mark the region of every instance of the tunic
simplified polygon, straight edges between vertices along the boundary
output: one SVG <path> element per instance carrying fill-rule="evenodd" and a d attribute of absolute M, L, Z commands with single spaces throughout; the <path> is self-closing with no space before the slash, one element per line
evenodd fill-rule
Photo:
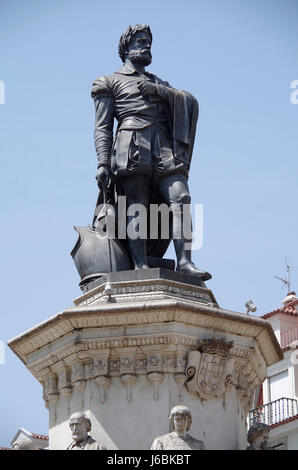
<path fill-rule="evenodd" d="M 95 103 L 95 145 L 98 158 L 98 166 L 106 165 L 110 167 L 111 175 L 115 177 L 132 174 L 161 175 L 171 174 L 178 171 L 188 175 L 193 148 L 198 112 L 198 103 L 192 95 L 186 92 L 176 90 L 156 76 L 147 72 L 140 74 L 126 65 L 110 76 L 98 78 L 93 84 L 91 95 Z M 147 97 L 143 97 L 137 85 L 145 80 L 157 84 L 157 95 Z M 114 139 L 113 134 L 114 119 L 118 120 L 118 124 Z"/>
<path fill-rule="evenodd" d="M 106 450 L 106 449 L 101 443 L 96 441 L 90 436 L 88 436 L 87 439 L 79 443 L 73 442 L 68 446 L 66 450 Z"/>
<path fill-rule="evenodd" d="M 154 441 L 151 447 L 151 450 L 207 450 L 203 442 L 194 438 L 188 434 L 182 437 L 180 436 L 174 431 L 174 432 L 158 437 Z"/>

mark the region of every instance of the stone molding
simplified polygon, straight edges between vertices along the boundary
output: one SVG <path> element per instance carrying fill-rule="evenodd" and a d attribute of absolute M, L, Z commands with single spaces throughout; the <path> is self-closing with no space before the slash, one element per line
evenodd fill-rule
<path fill-rule="evenodd" d="M 179 342 L 179 338 L 166 338 L 176 340 L 171 342 L 159 336 L 146 339 L 152 341 L 144 341 L 150 350 L 138 347 L 122 348 L 118 346 L 115 350 L 111 349 L 109 357 L 106 350 L 92 350 L 84 349 L 80 352 L 79 347 L 85 345 L 76 345 L 77 354 L 72 354 L 71 361 L 66 361 L 56 356 L 51 359 L 58 359 L 57 363 L 49 364 L 49 360 L 40 362 L 29 369 L 43 385 L 45 403 L 56 404 L 60 395 L 70 398 L 73 390 L 83 395 L 88 380 L 94 380 L 100 391 L 99 402 L 104 404 L 107 399 L 107 393 L 114 377 L 119 377 L 126 388 L 126 398 L 129 403 L 133 400 L 133 387 L 140 375 L 146 375 L 148 380 L 153 386 L 153 400 L 159 400 L 159 388 L 166 373 L 171 373 L 178 386 L 178 399 L 182 402 L 184 386 L 191 393 L 198 392 L 191 381 L 194 373 L 190 373 L 189 357 L 198 353 L 210 357 L 219 357 L 228 364 L 222 377 L 220 387 L 215 391 L 204 393 L 199 391 L 200 398 L 209 399 L 222 396 L 229 387 L 234 387 L 246 407 L 251 402 L 253 391 L 266 377 L 266 368 L 258 374 L 256 368 L 256 353 L 247 347 L 232 344 L 221 339 L 214 340 L 214 338 Z M 167 349 L 170 345 L 171 349 Z M 83 356 L 79 353 L 83 352 Z"/>
<path fill-rule="evenodd" d="M 152 371 L 175 372 L 184 372 L 185 362 L 185 356 L 177 356 L 177 352 L 181 347 L 186 351 L 198 349 L 204 340 L 184 335 L 180 333 L 171 333 L 169 334 L 149 334 L 141 336 L 131 336 L 112 338 L 108 338 L 104 340 L 85 339 L 80 342 L 75 344 L 69 343 L 55 352 L 31 363 L 27 366 L 33 375 L 42 380 L 43 375 L 43 371 L 48 370 L 55 372 L 57 368 L 61 368 L 63 363 L 66 367 L 72 367 L 72 364 L 81 361 L 85 361 L 88 365 L 88 376 L 85 378 L 90 378 L 100 375 L 119 375 L 121 371 L 137 371 L 137 373 L 144 373 Z M 251 349 L 238 345 L 233 345 L 230 350 L 230 354 L 234 357 L 248 361 L 252 356 Z M 141 350 L 142 352 L 138 352 L 135 358 L 129 358 L 125 357 L 127 348 L 134 351 Z M 149 348 L 150 352 L 144 352 Z M 260 368 L 259 361 L 257 366 Z M 92 367 L 92 360 L 94 363 Z"/>
<path fill-rule="evenodd" d="M 173 335 L 166 335 L 148 336 L 141 341 L 137 341 L 131 338 L 132 341 L 124 342 L 110 339 L 110 356 L 108 357 L 106 353 L 107 342 L 86 341 L 71 348 L 66 345 L 59 353 L 44 358 L 27 367 L 38 380 L 43 380 L 44 374 L 48 375 L 49 371 L 58 373 L 57 368 L 57 364 L 64 363 L 66 367 L 72 367 L 71 378 L 72 382 L 77 382 L 98 376 L 107 374 L 116 376 L 129 372 L 138 373 L 157 372 L 161 371 L 166 372 L 179 372 L 184 370 L 185 364 L 186 351 L 197 346 L 198 342 L 195 338 L 186 338 Z M 128 344 L 133 347 L 130 352 L 125 351 Z M 154 351 L 146 351 L 146 348 L 151 348 L 154 347 Z M 85 358 L 85 372 L 82 371 Z M 182 347 L 185 353 L 180 352 Z M 102 350 L 100 346 L 105 346 Z"/>
<path fill-rule="evenodd" d="M 82 306 L 89 306 L 95 303 L 100 303 L 110 301 L 111 296 L 116 301 L 127 302 L 143 300 L 152 300 L 152 296 L 173 296 L 187 299 L 190 300 L 217 307 L 218 305 L 211 290 L 201 287 L 170 280 L 160 279 L 156 279 L 152 280 L 142 280 L 142 283 L 137 283 L 134 281 L 129 281 L 112 283 L 112 293 L 108 296 L 105 292 L 105 283 L 99 286 L 86 293 L 74 300 L 74 304 L 79 307 Z"/>
<path fill-rule="evenodd" d="M 233 341 L 227 341 L 223 338 L 219 339 L 212 338 L 208 339 L 205 339 L 200 342 L 199 351 L 203 353 L 216 355 L 219 356 L 224 356 L 224 357 L 228 356 L 230 351 L 233 346 Z"/>
<path fill-rule="evenodd" d="M 35 351 L 58 340 L 75 331 L 85 328 L 90 328 L 137 325 L 144 325 L 168 322 L 175 322 L 223 332 L 226 334 L 253 337 L 268 367 L 283 358 L 283 356 L 271 326 L 267 321 L 259 318 L 207 306 L 184 301 L 165 300 L 139 304 L 135 303 L 129 306 L 123 304 L 105 305 L 86 308 L 76 307 L 69 309 L 46 321 L 37 327 L 10 341 L 9 346 L 22 361 L 27 365 L 29 356 Z"/>
<path fill-rule="evenodd" d="M 253 390 L 266 376 L 266 367 L 282 359 L 282 353 L 271 326 L 266 320 L 218 308 L 211 291 L 205 288 L 162 279 L 158 280 L 145 280 L 138 284 L 131 282 L 116 283 L 110 302 L 103 292 L 104 284 L 79 297 L 75 306 L 67 309 L 9 342 L 11 348 L 43 386 L 46 406 L 56 406 L 60 396 L 69 400 L 74 392 L 83 398 L 88 381 L 94 381 L 99 390 L 98 400 L 102 405 L 109 399 L 108 394 L 114 378 L 118 377 L 126 388 L 126 398 L 129 403 L 133 400 L 133 390 L 139 376 L 144 375 L 153 387 L 152 399 L 158 401 L 160 388 L 166 374 L 170 374 L 177 385 L 178 400 L 182 401 L 184 390 L 198 394 L 201 400 L 224 396 L 225 392 L 234 387 L 246 407 L 250 403 Z M 206 374 L 200 368 L 200 360 L 213 371 L 215 383 L 209 384 Z M 189 355 L 196 356 L 196 369 L 190 375 Z M 198 374 L 205 379 L 198 384 Z"/>

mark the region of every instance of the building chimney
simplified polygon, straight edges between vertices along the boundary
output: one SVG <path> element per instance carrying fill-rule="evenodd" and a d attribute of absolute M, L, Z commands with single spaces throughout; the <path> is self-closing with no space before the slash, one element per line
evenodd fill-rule
<path fill-rule="evenodd" d="M 298 297 L 296 296 L 296 292 L 292 291 L 293 292 L 289 292 L 287 295 L 282 301 L 283 304 L 286 305 L 296 300 L 298 300 Z"/>

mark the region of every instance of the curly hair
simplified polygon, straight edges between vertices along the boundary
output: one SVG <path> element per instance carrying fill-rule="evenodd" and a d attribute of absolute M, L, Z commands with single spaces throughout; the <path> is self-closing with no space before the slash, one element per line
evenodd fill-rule
<path fill-rule="evenodd" d="M 125 32 L 121 35 L 118 47 L 118 54 L 124 64 L 125 61 L 128 47 L 130 42 L 136 33 L 142 31 L 146 31 L 148 34 L 152 43 L 152 34 L 149 25 L 139 24 L 138 24 L 134 26 L 129 26 Z"/>
<path fill-rule="evenodd" d="M 260 422 L 256 422 L 249 428 L 247 436 L 247 440 L 249 443 L 250 444 L 258 437 L 265 433 L 265 432 L 269 432 L 270 428 L 270 426 L 269 426 L 264 423 Z"/>

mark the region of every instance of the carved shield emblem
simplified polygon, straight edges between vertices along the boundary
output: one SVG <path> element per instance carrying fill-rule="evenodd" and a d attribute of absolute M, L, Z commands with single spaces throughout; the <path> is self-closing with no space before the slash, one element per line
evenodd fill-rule
<path fill-rule="evenodd" d="M 218 394 L 219 390 L 219 386 L 222 385 L 223 377 L 226 363 L 226 359 L 215 355 L 203 354 L 201 360 L 197 378 L 197 382 L 199 389 L 205 393 L 210 394 L 214 393 Z"/>
<path fill-rule="evenodd" d="M 188 356 L 188 364 L 186 370 L 186 375 L 191 378 L 186 384 L 189 391 L 198 393 L 200 397 L 205 399 L 219 397 L 225 392 L 226 381 L 227 377 L 231 374 L 234 360 L 228 356 L 228 350 L 232 347 L 232 343 L 228 343 L 216 340 L 207 340 L 203 342 L 198 351 L 191 351 Z"/>

